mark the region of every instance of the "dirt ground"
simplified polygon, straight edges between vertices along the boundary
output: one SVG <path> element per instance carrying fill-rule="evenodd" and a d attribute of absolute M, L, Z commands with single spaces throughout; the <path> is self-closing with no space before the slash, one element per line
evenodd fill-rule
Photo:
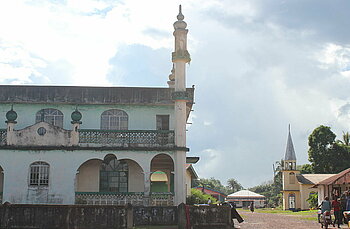
<path fill-rule="evenodd" d="M 288 215 L 277 214 L 250 212 L 245 211 L 243 212 L 239 212 L 245 221 L 242 223 L 235 222 L 235 227 L 243 229 L 317 229 L 321 228 L 321 225 L 315 221 L 311 220 L 306 220 L 296 216 Z M 340 228 L 348 228 L 345 224 Z M 332 228 L 334 227 L 329 227 Z"/>

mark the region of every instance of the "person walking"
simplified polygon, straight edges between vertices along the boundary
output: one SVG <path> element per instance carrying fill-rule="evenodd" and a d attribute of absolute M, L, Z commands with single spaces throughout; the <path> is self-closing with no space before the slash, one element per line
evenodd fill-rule
<path fill-rule="evenodd" d="M 253 214 L 254 210 L 254 202 L 251 202 L 250 206 L 249 207 L 250 210 Z"/>
<path fill-rule="evenodd" d="M 335 196 L 333 201 L 332 202 L 332 206 L 334 213 L 335 221 L 334 219 L 334 224 L 337 224 L 338 226 L 338 228 L 340 228 L 340 224 L 342 224 L 341 205 L 340 200 L 341 199 L 337 197 L 339 196 Z"/>

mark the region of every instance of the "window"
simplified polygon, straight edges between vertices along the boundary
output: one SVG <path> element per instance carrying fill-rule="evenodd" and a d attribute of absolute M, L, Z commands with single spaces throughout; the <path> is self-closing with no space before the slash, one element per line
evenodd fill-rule
<path fill-rule="evenodd" d="M 49 164 L 48 164 L 44 162 L 35 162 L 30 165 L 30 172 L 29 185 L 34 186 L 48 186 L 49 182 Z"/>
<path fill-rule="evenodd" d="M 295 194 L 289 194 L 288 198 L 289 206 L 290 210 L 291 208 L 294 209 L 295 207 Z"/>
<path fill-rule="evenodd" d="M 291 172 L 290 174 L 289 172 L 289 183 L 291 184 L 295 184 L 295 173 Z"/>
<path fill-rule="evenodd" d="M 169 130 L 169 115 L 156 115 L 156 130 Z"/>
<path fill-rule="evenodd" d="M 106 130 L 127 130 L 128 128 L 128 117 L 127 113 L 121 110 L 115 109 L 110 109 L 112 110 L 108 110 L 102 113 L 101 118 L 101 129 Z"/>
<path fill-rule="evenodd" d="M 43 109 L 37 112 L 36 117 L 36 123 L 41 122 L 46 122 L 59 127 L 63 128 L 63 113 L 57 109 L 47 108 L 48 109 Z"/>
<path fill-rule="evenodd" d="M 100 192 L 128 192 L 128 164 L 125 162 L 119 161 L 115 158 L 105 162 L 103 162 L 100 169 Z"/>

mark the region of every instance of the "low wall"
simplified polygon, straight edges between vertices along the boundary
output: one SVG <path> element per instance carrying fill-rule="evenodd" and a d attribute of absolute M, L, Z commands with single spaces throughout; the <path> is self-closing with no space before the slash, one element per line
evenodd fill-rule
<path fill-rule="evenodd" d="M 164 207 L 146 207 L 136 206 L 134 207 L 133 208 L 133 221 L 135 226 L 144 225 L 177 225 L 178 221 L 178 210 L 176 206 L 168 207 L 170 206 Z"/>
<path fill-rule="evenodd" d="M 214 205 L 210 206 L 189 206 L 188 205 L 187 210 L 189 217 L 189 222 L 191 226 L 191 227 L 204 229 L 205 228 L 213 228 L 217 229 L 224 228 L 229 228 L 231 225 L 231 208 L 227 206 L 217 206 Z"/>
<path fill-rule="evenodd" d="M 79 229 L 77 228 L 86 229 L 98 229 L 127 228 L 126 211 L 126 207 L 114 206 L 90 206 L 68 205 L 0 205 L 0 228 L 9 228 L 44 229 Z"/>
<path fill-rule="evenodd" d="M 229 228 L 231 224 L 230 208 L 226 206 L 187 206 L 181 203 L 178 207 L 174 206 L 156 206 L 152 207 L 134 206 L 129 205 L 125 206 L 105 205 L 35 205 L 5 204 L 0 206 L 0 229 L 4 228 L 9 229 L 14 228 L 21 229 L 94 229 L 133 228 L 133 226 L 162 225 L 178 225 L 179 228 L 187 228 L 187 223 L 192 228 L 214 228 L 218 229 L 223 228 Z"/>

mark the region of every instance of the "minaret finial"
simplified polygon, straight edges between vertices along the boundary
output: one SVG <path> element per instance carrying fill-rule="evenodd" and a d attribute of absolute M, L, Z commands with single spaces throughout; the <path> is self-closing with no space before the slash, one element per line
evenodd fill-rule
<path fill-rule="evenodd" d="M 290 123 L 288 127 L 289 132 L 290 134 L 290 125 L 291 127 Z"/>
<path fill-rule="evenodd" d="M 184 15 L 182 13 L 182 7 L 183 6 L 179 5 L 179 14 L 177 15 L 177 19 L 181 21 L 184 19 Z"/>

